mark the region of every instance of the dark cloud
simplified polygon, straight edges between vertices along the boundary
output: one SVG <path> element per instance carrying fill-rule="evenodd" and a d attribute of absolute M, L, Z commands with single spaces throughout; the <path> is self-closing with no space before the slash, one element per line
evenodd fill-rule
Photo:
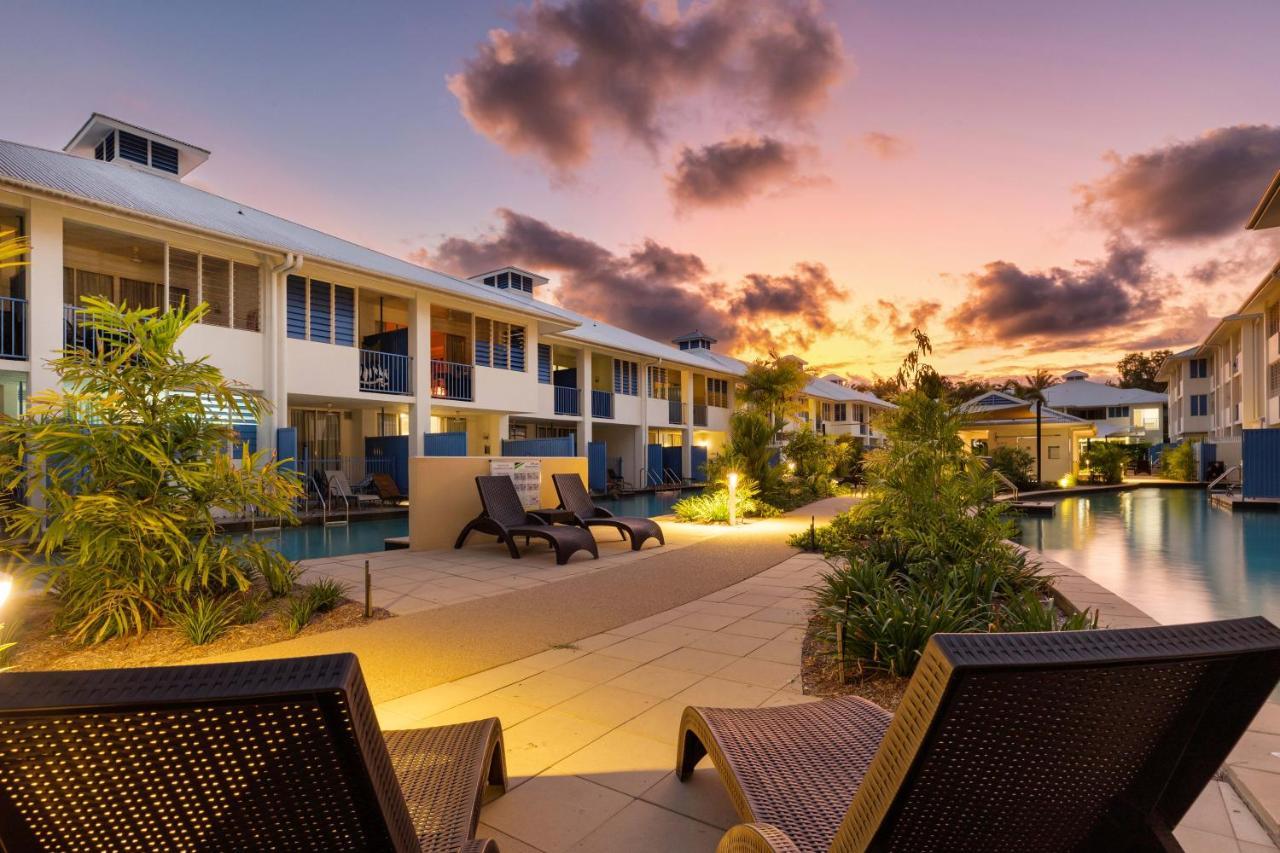
<path fill-rule="evenodd" d="M 1084 212 L 1111 227 L 1123 228 L 1146 240 L 1175 243 L 1192 243 L 1227 235 L 1243 228 L 1267 183 L 1280 165 L 1280 126 L 1254 125 L 1217 128 L 1187 142 L 1179 142 L 1130 156 L 1108 155 L 1112 170 L 1099 180 L 1079 187 Z"/>
<path fill-rule="evenodd" d="M 901 307 L 897 304 L 880 298 L 876 303 L 881 315 L 867 314 L 864 323 L 870 329 L 878 328 L 882 323 L 897 337 L 901 338 L 910 335 L 913 329 L 925 330 L 928 324 L 942 309 L 941 302 L 930 300 L 918 300 Z"/>
<path fill-rule="evenodd" d="M 684 146 L 679 156 L 674 173 L 668 176 L 670 193 L 678 209 L 739 204 L 752 196 L 783 184 L 795 176 L 798 164 L 798 154 L 794 147 L 776 138 L 766 136 L 757 138 L 733 139 L 708 145 L 696 150 Z"/>
<path fill-rule="evenodd" d="M 1280 249 L 1280 235 L 1272 232 L 1249 233 L 1231 245 L 1215 252 L 1213 256 L 1191 267 L 1187 274 L 1188 278 L 1195 283 L 1207 286 L 1226 285 L 1231 286 L 1252 287 L 1269 269 Z"/>
<path fill-rule="evenodd" d="M 432 252 L 412 252 L 413 259 L 465 276 L 510 263 L 561 276 L 555 297 L 566 307 L 661 341 L 696 328 L 719 339 L 725 348 L 752 347 L 761 350 L 791 346 L 808 347 L 817 335 L 833 334 L 838 329 L 827 313 L 831 304 L 845 297 L 821 263 L 798 263 L 787 275 L 750 274 L 734 287 L 712 279 L 701 257 L 648 240 L 626 253 L 615 253 L 596 243 L 512 210 L 499 209 L 500 229 L 477 239 L 449 237 Z"/>
<path fill-rule="evenodd" d="M 1217 317 L 1210 314 L 1205 303 L 1197 302 L 1191 305 L 1166 308 L 1161 313 L 1159 326 L 1136 337 L 1130 336 L 1117 342 L 1117 348 L 1131 351 L 1166 348 L 1176 351 L 1199 343 L 1217 322 Z"/>
<path fill-rule="evenodd" d="M 1018 265 L 1004 261 L 989 262 L 981 272 L 968 275 L 966 299 L 947 317 L 947 325 L 963 342 L 997 344 L 1052 341 L 1059 347 L 1085 343 L 1101 334 L 1142 320 L 1159 307 L 1160 300 L 1149 286 L 1155 277 L 1147 262 L 1147 250 L 1116 236 L 1107 242 L 1107 255 L 1103 260 L 1078 262 L 1073 269 L 1055 268 L 1044 271 L 1024 271 Z"/>
<path fill-rule="evenodd" d="M 660 9 L 644 0 L 571 0 L 557 5 L 536 0 L 517 14 L 513 30 L 496 29 L 448 82 L 471 126 L 511 152 L 534 154 L 564 173 L 589 159 L 593 137 L 602 130 L 613 130 L 652 149 L 663 136 L 662 122 L 673 101 L 707 92 L 744 101 L 755 120 L 797 120 L 819 108 L 845 66 L 840 34 L 815 2 L 776 0 L 748 5 L 730 0 L 716 0 Z"/>
<path fill-rule="evenodd" d="M 895 135 L 879 131 L 872 131 L 863 134 L 859 140 L 862 145 L 877 157 L 883 160 L 892 160 L 907 156 L 912 150 L 911 145 L 904 139 Z"/>

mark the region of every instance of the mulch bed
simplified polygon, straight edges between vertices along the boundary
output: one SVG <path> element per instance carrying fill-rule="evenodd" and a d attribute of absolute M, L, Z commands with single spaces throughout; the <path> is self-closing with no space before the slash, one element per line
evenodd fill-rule
<path fill-rule="evenodd" d="M 894 711 L 900 702 L 909 680 L 870 670 L 858 672 L 856 662 L 846 662 L 847 672 L 842 674 L 833 643 L 821 636 L 822 620 L 816 613 L 808 623 L 802 649 L 802 681 L 804 694 L 826 698 L 853 695 L 868 699 L 886 710 Z"/>
<path fill-rule="evenodd" d="M 55 603 L 41 597 L 22 601 L 22 622 L 16 636 L 11 638 L 17 643 L 5 665 L 15 670 L 85 670 L 198 663 L 202 658 L 274 643 L 291 638 L 278 614 L 268 606 L 268 612 L 254 624 L 234 626 L 214 642 L 199 646 L 191 645 L 175 628 L 163 627 L 153 629 L 141 637 L 115 639 L 96 645 L 86 646 L 54 632 Z M 363 604 L 347 600 L 330 611 L 316 616 L 302 631 L 292 636 L 308 636 L 388 618 L 392 613 L 376 607 L 370 619 L 363 618 Z M 12 600 L 8 609 L 11 617 L 14 608 Z"/>

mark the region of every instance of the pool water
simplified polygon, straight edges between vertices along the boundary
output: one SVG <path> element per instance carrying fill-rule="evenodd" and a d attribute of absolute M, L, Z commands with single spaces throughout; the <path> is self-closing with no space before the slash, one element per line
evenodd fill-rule
<path fill-rule="evenodd" d="M 1258 615 L 1280 624 L 1280 515 L 1268 512 L 1233 512 L 1211 506 L 1204 489 L 1141 488 L 1136 490 L 1073 496 L 1057 500 L 1054 517 L 1020 517 L 1021 543 L 1078 571 L 1142 609 L 1158 621 L 1166 624 Z"/>
<path fill-rule="evenodd" d="M 408 536 L 408 520 L 406 515 L 399 518 L 355 521 L 347 525 L 335 526 L 307 525 L 254 534 L 257 539 L 273 546 L 290 560 L 297 560 L 337 556 L 383 550 L 385 538 Z M 669 513 L 671 505 L 682 497 L 694 494 L 701 490 L 693 489 L 676 494 L 640 493 L 612 499 L 598 499 L 596 503 L 617 515 L 650 517 Z"/>

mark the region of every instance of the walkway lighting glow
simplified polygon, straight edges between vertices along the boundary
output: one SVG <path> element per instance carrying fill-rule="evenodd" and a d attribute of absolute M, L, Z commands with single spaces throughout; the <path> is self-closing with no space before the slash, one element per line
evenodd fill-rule
<path fill-rule="evenodd" d="M 12 592 L 13 580 L 11 576 L 6 574 L 0 574 L 0 607 L 3 607 Z"/>

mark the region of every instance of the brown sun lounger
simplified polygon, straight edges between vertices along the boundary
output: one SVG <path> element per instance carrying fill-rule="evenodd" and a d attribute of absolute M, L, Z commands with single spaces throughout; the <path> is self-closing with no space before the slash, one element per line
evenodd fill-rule
<path fill-rule="evenodd" d="M 119 850 L 282 851 L 365 850 L 497 853 L 492 841 L 474 839 L 482 798 L 506 789 L 501 727 L 497 719 L 407 731 L 381 733 L 355 655 L 337 654 L 267 661 L 117 670 L 3 673 L 0 677 L 0 849 L 15 851 Z"/>
<path fill-rule="evenodd" d="M 396 482 L 391 475 L 384 473 L 375 473 L 371 475 L 371 482 L 379 498 L 385 503 L 397 503 L 406 498 L 400 490 Z"/>
<path fill-rule="evenodd" d="M 598 547 L 593 535 L 583 527 L 551 525 L 524 509 L 512 480 L 507 476 L 476 476 L 476 483 L 483 509 L 482 513 L 464 527 L 455 542 L 454 549 L 461 549 L 472 531 L 491 534 L 507 545 L 511 558 L 518 559 L 522 556 L 515 543 L 516 536 L 524 536 L 527 545 L 530 537 L 544 539 L 555 549 L 557 564 L 564 565 L 577 550 L 585 550 L 598 559 Z"/>
<path fill-rule="evenodd" d="M 1181 851 L 1171 833 L 1226 758 L 1280 679 L 1280 630 L 1261 617 L 1209 623 L 1145 628 L 1046 633 L 934 635 L 895 715 L 855 696 L 784 707 L 741 709 L 686 708 L 677 749 L 677 776 L 686 781 L 700 759 L 709 752 L 743 823 L 731 828 L 719 844 L 720 853 L 744 851 L 972 851 Z"/>
<path fill-rule="evenodd" d="M 583 527 L 604 526 L 616 528 L 626 538 L 630 538 L 632 550 L 639 550 L 647 539 L 654 538 L 663 546 L 665 541 L 661 527 L 650 518 L 614 516 L 609 510 L 594 504 L 578 474 L 553 474 L 552 479 L 562 508 L 574 513 L 578 524 Z"/>

